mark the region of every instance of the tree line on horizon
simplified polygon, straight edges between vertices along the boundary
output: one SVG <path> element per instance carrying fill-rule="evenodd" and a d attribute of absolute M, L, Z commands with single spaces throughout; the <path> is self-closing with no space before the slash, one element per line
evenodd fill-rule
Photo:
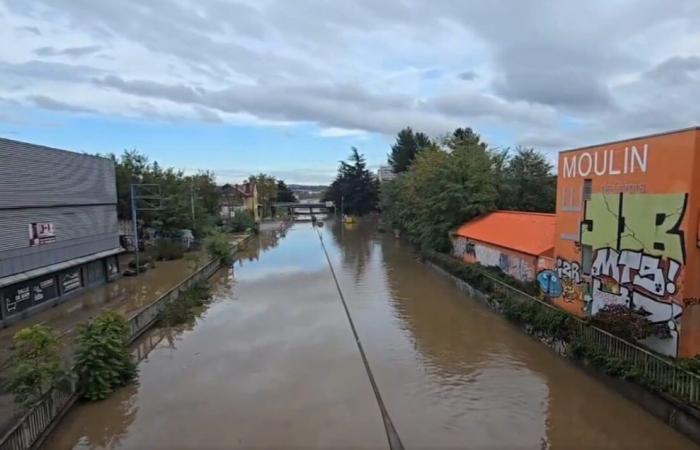
<path fill-rule="evenodd" d="M 139 206 L 158 206 L 158 208 L 147 208 L 139 211 L 140 226 L 152 227 L 160 231 L 163 236 L 176 237 L 180 229 L 190 229 L 198 236 L 203 236 L 207 230 L 217 226 L 219 221 L 219 193 L 213 171 L 203 171 L 187 176 L 184 171 L 172 168 L 164 168 L 156 161 L 151 162 L 146 155 L 135 150 L 126 150 L 120 155 L 107 155 L 115 164 L 117 195 L 117 211 L 119 219 L 131 219 L 131 184 L 149 184 L 158 186 L 156 191 L 160 198 L 156 205 L 146 205 L 143 200 Z M 264 211 L 269 211 L 271 202 L 293 202 L 298 200 L 284 181 L 263 173 L 249 176 L 248 181 L 258 184 L 258 195 Z"/>
<path fill-rule="evenodd" d="M 344 213 L 360 215 L 381 209 L 385 222 L 393 228 L 402 230 L 413 243 L 421 248 L 444 251 L 449 249 L 449 231 L 479 215 L 498 209 L 539 212 L 553 212 L 555 207 L 556 189 L 556 176 L 553 172 L 553 167 L 544 154 L 532 148 L 518 146 L 514 150 L 489 147 L 471 128 L 458 128 L 448 135 L 437 139 L 407 127 L 399 132 L 388 156 L 388 161 L 397 176 L 395 180 L 380 184 L 367 168 L 364 157 L 353 147 L 348 161 L 341 161 L 336 178 L 325 193 L 324 200 L 333 200 L 337 206 L 344 204 Z"/>

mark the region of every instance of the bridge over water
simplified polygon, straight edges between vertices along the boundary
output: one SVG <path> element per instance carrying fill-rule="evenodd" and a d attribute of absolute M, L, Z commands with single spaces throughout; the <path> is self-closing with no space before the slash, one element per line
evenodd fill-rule
<path fill-rule="evenodd" d="M 274 215 L 276 211 L 286 209 L 289 214 L 293 214 L 306 213 L 310 214 L 319 213 L 327 213 L 335 211 L 335 206 L 333 202 L 300 203 L 298 202 L 275 202 L 271 204 L 273 215 Z"/>

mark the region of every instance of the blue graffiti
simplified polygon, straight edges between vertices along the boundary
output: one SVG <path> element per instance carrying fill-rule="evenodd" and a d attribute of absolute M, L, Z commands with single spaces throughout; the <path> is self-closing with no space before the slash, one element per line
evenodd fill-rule
<path fill-rule="evenodd" d="M 551 270 L 544 270 L 537 274 L 537 282 L 542 293 L 546 296 L 552 298 L 556 298 L 561 296 L 563 292 L 562 284 L 560 279 L 556 272 Z"/>

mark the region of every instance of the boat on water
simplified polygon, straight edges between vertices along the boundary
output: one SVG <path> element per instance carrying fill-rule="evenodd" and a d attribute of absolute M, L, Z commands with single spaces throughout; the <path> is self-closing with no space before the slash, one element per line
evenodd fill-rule
<path fill-rule="evenodd" d="M 353 224 L 357 222 L 357 221 L 356 217 L 349 215 L 343 215 L 343 223 L 349 224 Z"/>

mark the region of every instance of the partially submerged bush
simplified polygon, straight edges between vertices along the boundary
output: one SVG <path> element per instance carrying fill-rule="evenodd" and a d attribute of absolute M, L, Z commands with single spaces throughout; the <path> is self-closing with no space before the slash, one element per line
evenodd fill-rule
<path fill-rule="evenodd" d="M 155 247 L 155 254 L 157 260 L 172 260 L 181 259 L 184 255 L 185 252 L 183 246 L 180 242 L 163 239 L 159 240 Z"/>
<path fill-rule="evenodd" d="M 137 370 L 136 365 L 131 359 L 128 347 L 129 328 L 126 319 L 120 314 L 115 311 L 108 311 L 101 314 L 91 322 L 80 324 L 78 330 L 75 359 L 76 363 L 75 369 L 78 376 L 78 387 L 83 396 L 90 400 L 98 400 L 107 398 L 115 389 L 128 383 L 136 376 Z"/>
<path fill-rule="evenodd" d="M 194 316 L 193 308 L 200 307 L 207 303 L 210 298 L 210 291 L 207 283 L 198 283 L 185 292 L 177 299 L 168 303 L 159 315 L 159 323 L 164 326 L 173 326 L 181 324 L 191 320 Z"/>
<path fill-rule="evenodd" d="M 629 308 L 627 305 L 607 305 L 591 318 L 592 324 L 609 332 L 621 338 L 632 342 L 644 339 L 651 336 L 668 337 L 668 326 L 663 326 L 659 327 L 647 319 L 641 310 Z"/>
<path fill-rule="evenodd" d="M 232 264 L 234 259 L 234 249 L 229 237 L 226 233 L 216 232 L 209 235 L 205 240 L 205 247 L 211 256 L 220 260 L 223 264 L 228 265 Z"/>
<path fill-rule="evenodd" d="M 256 228 L 256 223 L 254 218 L 252 214 L 246 210 L 241 211 L 237 211 L 234 216 L 229 223 L 230 229 L 233 232 L 242 232 L 250 229 L 252 230 Z"/>
<path fill-rule="evenodd" d="M 61 358 L 59 354 L 59 343 L 52 329 L 47 326 L 38 324 L 22 329 L 15 334 L 14 339 L 16 349 L 14 370 L 10 380 L 10 390 L 13 394 L 16 402 L 27 407 L 32 405 L 42 398 L 61 378 L 64 374 Z"/>

